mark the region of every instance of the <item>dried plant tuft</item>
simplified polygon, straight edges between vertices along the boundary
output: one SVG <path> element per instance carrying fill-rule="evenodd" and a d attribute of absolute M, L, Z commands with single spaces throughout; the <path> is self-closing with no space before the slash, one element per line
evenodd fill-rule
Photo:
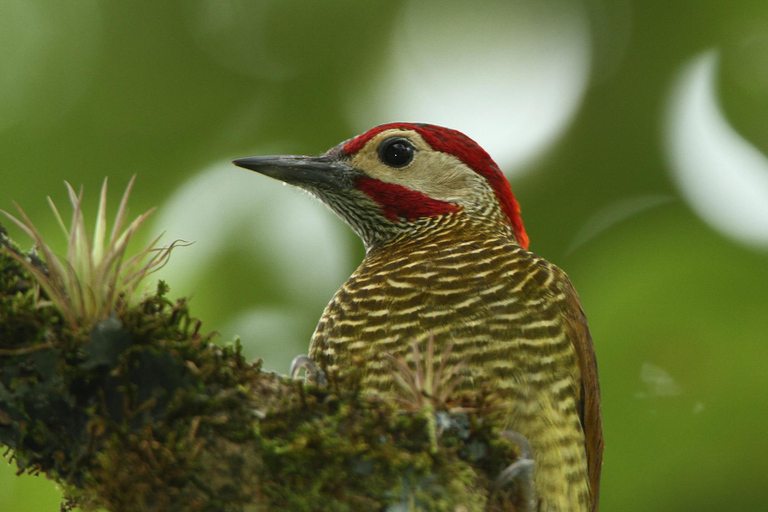
<path fill-rule="evenodd" d="M 451 394 L 462 379 L 459 373 L 464 366 L 463 360 L 449 367 L 449 362 L 454 343 L 450 341 L 441 355 L 438 365 L 435 356 L 435 343 L 434 334 L 430 334 L 427 344 L 427 352 L 423 358 L 416 338 L 412 343 L 413 369 L 402 355 L 397 357 L 390 354 L 384 356 L 392 365 L 390 372 L 400 391 L 397 398 L 408 410 L 415 411 L 422 409 L 428 405 L 442 408 L 446 407 Z"/>

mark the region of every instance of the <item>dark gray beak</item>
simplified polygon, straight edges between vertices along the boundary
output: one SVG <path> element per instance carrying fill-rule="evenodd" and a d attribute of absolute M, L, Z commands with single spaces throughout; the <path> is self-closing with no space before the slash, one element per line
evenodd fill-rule
<path fill-rule="evenodd" d="M 353 186 L 352 177 L 357 174 L 353 168 L 332 157 L 326 156 L 300 156 L 279 155 L 275 156 L 263 156 L 238 159 L 232 162 L 237 166 L 254 171 L 289 184 L 301 187 L 342 189 Z"/>

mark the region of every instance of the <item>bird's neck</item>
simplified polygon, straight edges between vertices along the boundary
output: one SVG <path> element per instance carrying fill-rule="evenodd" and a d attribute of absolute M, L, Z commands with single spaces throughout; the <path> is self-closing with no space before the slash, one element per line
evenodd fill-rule
<path fill-rule="evenodd" d="M 401 231 L 395 233 L 389 237 L 375 240 L 366 245 L 366 260 L 382 258 L 386 258 L 394 254 L 401 254 L 416 250 L 420 254 L 436 251 L 448 250 L 455 251 L 463 247 L 469 247 L 476 243 L 480 243 L 492 240 L 500 241 L 512 244 L 517 244 L 511 226 L 500 216 L 477 217 L 466 211 L 460 211 L 455 213 L 428 218 L 420 219 Z"/>

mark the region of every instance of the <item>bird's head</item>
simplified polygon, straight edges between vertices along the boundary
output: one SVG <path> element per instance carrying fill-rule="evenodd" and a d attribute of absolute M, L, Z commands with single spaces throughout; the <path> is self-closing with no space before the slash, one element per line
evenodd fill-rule
<path fill-rule="evenodd" d="M 444 216 L 465 215 L 481 223 L 494 223 L 509 229 L 519 245 L 527 249 L 528 240 L 520 215 L 520 208 L 505 177 L 493 160 L 477 143 L 458 131 L 428 124 L 393 123 L 378 126 L 333 148 L 321 156 L 263 156 L 234 160 L 235 164 L 307 190 L 325 203 L 346 221 L 361 237 L 369 247 L 403 233 L 412 232 Z"/>

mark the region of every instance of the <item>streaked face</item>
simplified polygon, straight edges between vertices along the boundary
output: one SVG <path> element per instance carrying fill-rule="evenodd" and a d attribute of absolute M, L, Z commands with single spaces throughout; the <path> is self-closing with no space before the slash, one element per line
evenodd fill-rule
<path fill-rule="evenodd" d="M 437 200 L 449 202 L 462 206 L 469 206 L 476 201 L 481 190 L 492 192 L 484 179 L 453 155 L 433 150 L 415 130 L 391 129 L 382 132 L 373 137 L 356 153 L 346 162 L 352 167 L 362 171 L 371 178 L 411 189 Z"/>

